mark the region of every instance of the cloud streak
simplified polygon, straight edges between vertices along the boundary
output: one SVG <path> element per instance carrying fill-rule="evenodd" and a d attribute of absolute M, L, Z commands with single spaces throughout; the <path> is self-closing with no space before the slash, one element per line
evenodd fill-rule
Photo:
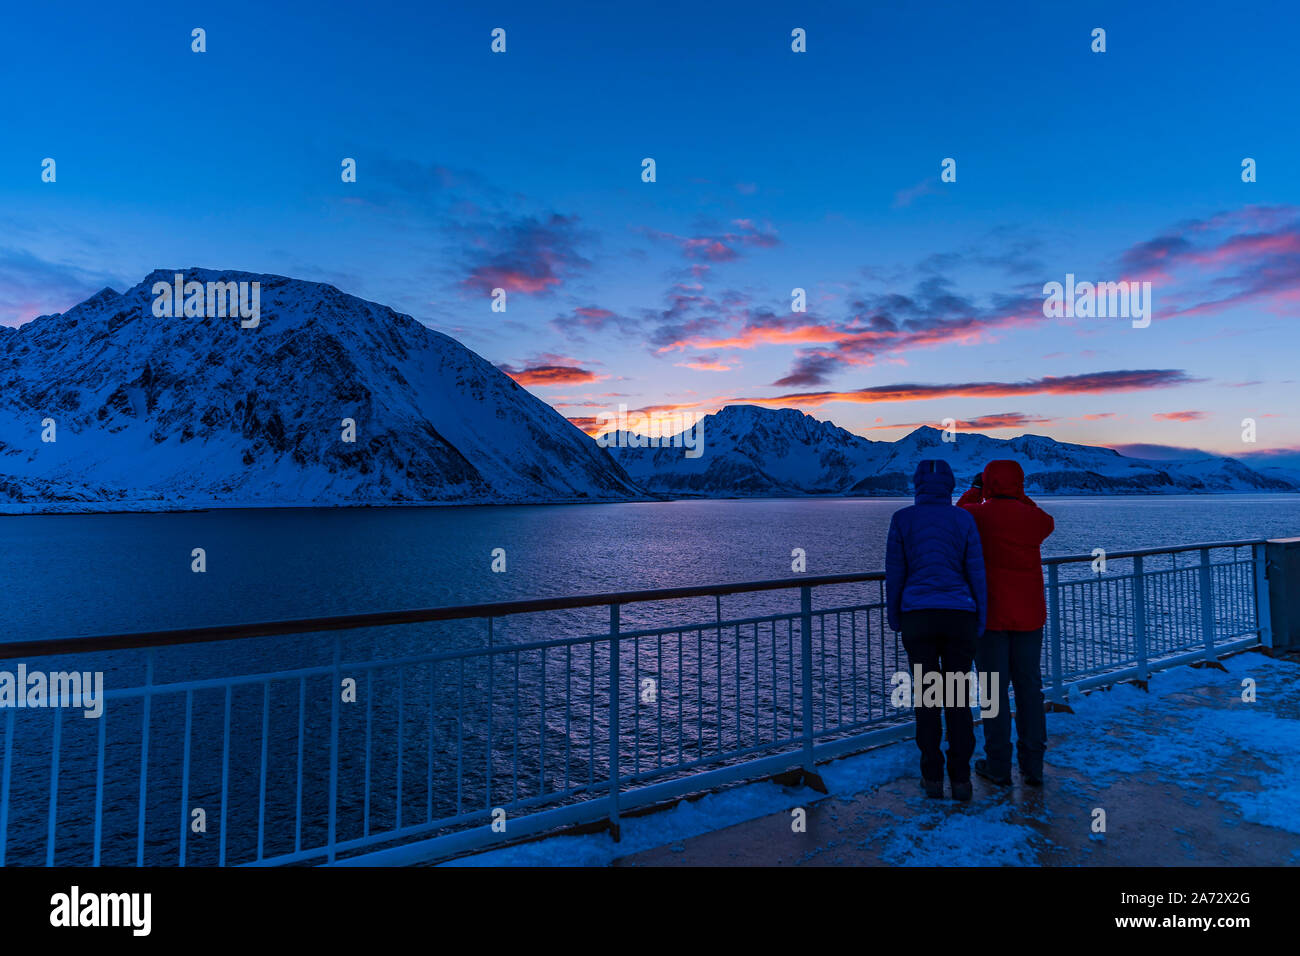
<path fill-rule="evenodd" d="M 592 305 L 579 307 L 556 316 L 549 323 L 554 330 L 567 337 L 601 333 L 608 329 L 614 329 L 625 334 L 634 333 L 639 327 L 637 320 L 598 306 Z"/>
<path fill-rule="evenodd" d="M 688 260 L 710 264 L 730 262 L 739 258 L 743 250 L 757 248 L 773 248 L 781 242 L 772 227 L 758 225 L 751 219 L 736 219 L 731 222 L 731 229 L 687 236 L 651 229 L 644 230 L 645 234 L 655 240 L 668 242 L 676 245 L 682 256 Z"/>
<path fill-rule="evenodd" d="M 874 386 L 846 391 L 791 392 L 776 396 L 736 398 L 731 402 L 778 406 L 812 407 L 834 402 L 872 404 L 960 397 L 977 398 L 1037 395 L 1064 395 L 1110 393 L 1157 389 L 1203 381 L 1177 369 L 1150 369 L 1146 370 L 1112 370 L 1065 376 L 1049 376 L 1015 382 L 991 381 L 942 384 L 906 384 Z"/>
<path fill-rule="evenodd" d="M 1203 219 L 1186 222 L 1173 230 L 1127 249 L 1118 260 L 1128 276 L 1158 283 L 1171 290 L 1161 297 L 1167 305 L 1154 316 L 1159 319 L 1211 314 L 1242 305 L 1258 304 L 1293 315 L 1300 310 L 1300 209 L 1290 206 L 1249 206 Z"/>
<path fill-rule="evenodd" d="M 475 225 L 469 229 L 468 246 L 461 252 L 466 274 L 461 283 L 466 290 L 479 293 L 489 293 L 498 287 L 512 294 L 544 295 L 558 290 L 567 279 L 586 270 L 592 263 L 577 251 L 587 238 L 576 217 L 553 213 L 545 217 L 522 217 L 501 226 Z"/>
<path fill-rule="evenodd" d="M 1033 424 L 1056 424 L 1059 419 L 1028 415 L 1018 412 L 1005 412 L 985 415 L 967 420 L 955 420 L 951 426 L 947 426 L 943 423 L 934 421 L 877 425 L 870 426 L 867 430 L 872 431 L 906 429 L 911 430 L 924 426 L 939 428 L 952 427 L 962 431 L 983 431 L 1013 428 L 1021 428 Z"/>
<path fill-rule="evenodd" d="M 1208 417 L 1208 413 L 1204 411 L 1190 410 L 1162 413 L 1156 413 L 1152 415 L 1153 419 L 1160 421 L 1187 422 L 1191 422 L 1203 420 Z"/>
<path fill-rule="evenodd" d="M 1017 325 L 1031 325 L 1044 321 L 1041 295 L 1028 292 L 995 296 L 984 306 L 954 292 L 948 280 L 933 275 L 921 281 L 911 294 L 889 293 L 862 296 L 852 302 L 849 316 L 839 320 L 803 313 L 782 314 L 763 308 L 719 309 L 701 293 L 678 302 L 676 307 L 693 306 L 696 313 L 692 322 L 664 322 L 654 340 L 660 352 L 679 350 L 750 349 L 772 345 L 800 346 L 789 373 L 773 383 L 783 387 L 820 385 L 846 369 L 873 365 L 879 357 L 916 348 L 981 342 L 996 330 Z"/>
<path fill-rule="evenodd" d="M 497 367 L 522 386 L 550 386 L 570 384 L 584 384 L 597 382 L 605 378 L 587 369 L 574 365 L 546 364 L 518 368 L 504 364 Z"/>

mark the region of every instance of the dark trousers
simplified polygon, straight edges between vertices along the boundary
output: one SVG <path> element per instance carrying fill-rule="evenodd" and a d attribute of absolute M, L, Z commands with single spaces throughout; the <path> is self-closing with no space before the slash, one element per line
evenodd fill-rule
<path fill-rule="evenodd" d="M 971 671 L 976 647 L 977 615 L 973 612 L 935 609 L 904 612 L 902 616 L 902 639 L 913 675 L 918 664 L 924 674 L 937 673 L 944 675 L 944 688 L 949 686 L 949 674 L 965 675 Z M 916 741 L 921 754 L 921 772 L 924 779 L 932 781 L 942 780 L 945 766 L 941 745 L 942 739 L 941 711 L 945 712 L 948 738 L 947 767 L 949 779 L 954 782 L 965 782 L 970 780 L 970 759 L 975 747 L 972 709 L 973 700 L 948 700 L 946 694 L 943 707 L 917 705 L 914 709 L 916 725 Z M 913 690 L 920 697 L 921 687 Z"/>
<path fill-rule="evenodd" d="M 1022 773 L 1041 777 L 1046 746 L 1046 726 L 1041 677 L 1041 661 L 1043 629 L 1032 631 L 986 631 L 978 643 L 976 654 L 978 668 L 981 674 L 997 675 L 998 714 L 982 720 L 986 756 L 990 771 L 1000 776 L 1010 775 L 1012 753 L 1010 712 L 1008 686 L 1014 687 L 1016 706 L 1015 719 L 1018 748 L 1018 761 Z"/>

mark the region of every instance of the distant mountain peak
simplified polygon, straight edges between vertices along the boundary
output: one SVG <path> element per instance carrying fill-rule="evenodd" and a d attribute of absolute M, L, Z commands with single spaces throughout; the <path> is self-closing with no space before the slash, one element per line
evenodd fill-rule
<path fill-rule="evenodd" d="M 77 313 L 92 313 L 114 307 L 121 303 L 123 299 L 123 295 L 112 288 L 106 286 L 83 301 L 75 305 L 64 314 Z M 35 322 L 48 316 L 39 316 Z"/>
<path fill-rule="evenodd" d="M 930 447 L 942 444 L 952 444 L 943 440 L 943 432 L 939 429 L 929 425 L 920 425 L 897 441 L 917 447 Z"/>
<path fill-rule="evenodd" d="M 122 298 L 121 294 L 111 287 L 106 286 L 97 292 L 79 305 L 94 305 L 107 301 L 111 301 Z"/>
<path fill-rule="evenodd" d="M 812 417 L 798 409 L 788 407 L 784 408 L 773 408 L 755 404 L 744 403 L 724 406 L 712 414 L 715 420 L 722 422 L 758 422 L 793 421 Z"/>

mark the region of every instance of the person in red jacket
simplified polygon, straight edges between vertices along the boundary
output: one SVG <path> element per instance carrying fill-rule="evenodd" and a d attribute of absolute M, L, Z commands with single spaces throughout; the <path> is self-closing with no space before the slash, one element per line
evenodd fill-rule
<path fill-rule="evenodd" d="M 957 502 L 976 518 L 987 576 L 987 616 L 985 632 L 977 644 L 976 665 L 979 671 L 997 676 L 998 709 L 995 717 L 983 719 L 986 758 L 975 762 L 975 773 L 999 785 L 1010 785 L 1012 749 L 1008 684 L 1015 688 L 1018 765 L 1024 782 L 1038 787 L 1042 782 L 1046 727 L 1041 678 L 1042 637 L 1047 615 L 1039 546 L 1054 530 L 1054 520 L 1024 494 L 1024 474 L 1018 462 L 1000 459 L 989 463 L 970 489 Z"/>

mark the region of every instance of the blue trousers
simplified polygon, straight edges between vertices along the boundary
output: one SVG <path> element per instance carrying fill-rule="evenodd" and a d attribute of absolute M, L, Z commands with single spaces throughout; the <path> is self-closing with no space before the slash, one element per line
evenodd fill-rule
<path fill-rule="evenodd" d="M 976 665 L 981 674 L 997 675 L 998 716 L 982 719 L 986 758 L 991 772 L 999 776 L 1010 775 L 1012 753 L 1009 687 L 1014 687 L 1016 704 L 1015 720 L 1018 746 L 1018 762 L 1022 773 L 1041 778 L 1046 744 L 1046 725 L 1041 677 L 1041 662 L 1043 629 L 1032 631 L 986 631 L 976 645 Z"/>

